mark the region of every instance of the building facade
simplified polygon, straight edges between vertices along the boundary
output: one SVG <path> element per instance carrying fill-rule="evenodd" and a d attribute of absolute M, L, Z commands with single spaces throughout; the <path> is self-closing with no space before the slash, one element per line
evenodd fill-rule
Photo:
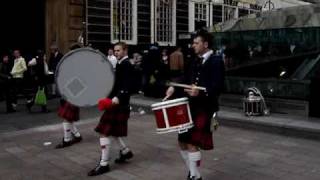
<path fill-rule="evenodd" d="M 82 23 L 85 15 L 84 11 L 83 0 L 29 0 L 27 1 L 11 0 L 0 6 L 0 17 L 2 24 L 2 32 L 0 35 L 1 40 L 0 47 L 1 54 L 10 52 L 14 49 L 20 49 L 24 55 L 33 55 L 37 49 L 48 50 L 51 44 L 57 44 L 63 52 L 67 51 L 70 45 L 76 42 L 83 29 Z"/>
<path fill-rule="evenodd" d="M 211 26 L 216 23 L 226 21 L 232 18 L 236 18 L 253 13 L 259 12 L 262 7 L 251 3 L 232 0 L 146 0 L 86 0 L 86 10 L 87 33 L 86 38 L 87 43 L 99 49 L 109 44 L 115 43 L 119 41 L 124 41 L 131 45 L 143 47 L 155 42 L 162 46 L 176 46 L 180 35 L 189 33 L 201 28 Z"/>
<path fill-rule="evenodd" d="M 259 11 L 261 8 L 253 4 L 240 2 L 235 0 L 32 0 L 26 1 L 10 0 L 7 6 L 2 6 L 1 16 L 4 27 L 0 44 L 2 49 L 8 49 L 19 48 L 27 52 L 34 52 L 38 49 L 44 49 L 48 50 L 51 44 L 57 44 L 63 52 L 67 52 L 71 45 L 80 41 L 83 39 L 85 45 L 91 45 L 96 48 L 103 49 L 118 41 L 124 41 L 133 46 L 140 48 L 147 47 L 152 43 L 156 42 L 163 46 L 175 46 L 182 34 L 187 34 L 203 27 L 211 26 L 216 23 Z M 19 23 L 23 21 L 28 23 L 28 27 L 22 27 Z"/>

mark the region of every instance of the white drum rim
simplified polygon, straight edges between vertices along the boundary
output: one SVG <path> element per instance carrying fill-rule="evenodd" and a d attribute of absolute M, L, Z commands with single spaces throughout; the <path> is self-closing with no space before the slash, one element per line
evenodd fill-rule
<path fill-rule="evenodd" d="M 165 105 L 154 107 L 153 106 L 152 111 L 164 109 L 177 106 L 183 105 L 187 105 L 188 104 L 187 100 L 186 102 L 182 102 L 171 104 Z"/>
<path fill-rule="evenodd" d="M 194 124 L 191 120 L 191 122 L 176 126 L 169 127 L 163 128 L 157 128 L 157 134 L 163 134 L 173 132 L 178 132 L 182 130 L 190 129 L 195 126 L 194 125 Z"/>
<path fill-rule="evenodd" d="M 152 104 L 151 106 L 153 109 L 158 107 L 162 107 L 168 105 L 173 105 L 184 102 L 188 103 L 188 98 L 184 97 L 182 98 L 180 98 L 166 101 Z"/>

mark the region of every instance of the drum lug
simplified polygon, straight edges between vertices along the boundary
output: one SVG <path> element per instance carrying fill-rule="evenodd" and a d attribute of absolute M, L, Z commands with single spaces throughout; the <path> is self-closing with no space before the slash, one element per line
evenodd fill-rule
<path fill-rule="evenodd" d="M 177 132 L 180 134 L 188 132 L 188 129 L 181 129 Z"/>

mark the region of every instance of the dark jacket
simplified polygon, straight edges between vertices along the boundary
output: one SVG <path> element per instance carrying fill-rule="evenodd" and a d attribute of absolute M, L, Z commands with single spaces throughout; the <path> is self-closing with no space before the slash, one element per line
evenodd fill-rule
<path fill-rule="evenodd" d="M 115 81 L 113 89 L 109 96 L 109 98 L 118 97 L 120 104 L 120 106 L 127 107 L 129 107 L 130 97 L 133 87 L 133 67 L 129 61 L 129 58 L 128 58 L 124 60 L 119 64 L 117 64 L 116 68 L 115 77 Z"/>
<path fill-rule="evenodd" d="M 198 86 L 205 87 L 207 91 L 201 91 L 197 97 L 189 97 L 189 102 L 191 107 L 198 108 L 206 111 L 209 113 L 215 112 L 219 110 L 219 106 L 218 99 L 223 89 L 224 85 L 224 75 L 225 71 L 224 68 L 224 63 L 221 56 L 211 55 L 208 60 L 206 60 L 204 64 L 199 60 L 194 60 L 191 64 L 190 72 L 187 75 L 183 81 L 183 83 L 188 84 L 194 84 Z M 177 91 L 180 92 L 180 97 L 182 93 L 181 89 Z M 186 96 L 186 94 L 183 95 Z"/>
<path fill-rule="evenodd" d="M 10 73 L 12 69 L 13 65 L 12 63 L 2 63 L 4 62 L 0 63 L 0 80 L 2 81 L 6 81 L 10 79 L 11 78 L 11 74 Z"/>
<path fill-rule="evenodd" d="M 49 71 L 51 71 L 55 73 L 56 69 L 57 66 L 63 56 L 63 54 L 59 52 L 58 53 L 56 57 L 53 53 L 51 53 L 48 66 Z"/>
<path fill-rule="evenodd" d="M 36 57 L 36 61 L 37 63 L 35 67 L 35 71 L 36 81 L 38 86 L 44 86 L 46 83 L 46 77 L 44 65 L 44 59 L 40 57 Z"/>

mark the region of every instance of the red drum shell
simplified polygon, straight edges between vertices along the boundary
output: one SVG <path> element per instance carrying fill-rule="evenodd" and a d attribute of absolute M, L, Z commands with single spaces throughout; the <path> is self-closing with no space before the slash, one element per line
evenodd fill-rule
<path fill-rule="evenodd" d="M 164 133 L 175 132 L 173 131 L 183 132 L 194 126 L 193 125 L 190 110 L 187 98 L 181 98 L 179 99 L 171 100 L 154 104 L 151 106 L 155 116 L 156 120 L 157 127 L 157 131 L 159 134 Z"/>

